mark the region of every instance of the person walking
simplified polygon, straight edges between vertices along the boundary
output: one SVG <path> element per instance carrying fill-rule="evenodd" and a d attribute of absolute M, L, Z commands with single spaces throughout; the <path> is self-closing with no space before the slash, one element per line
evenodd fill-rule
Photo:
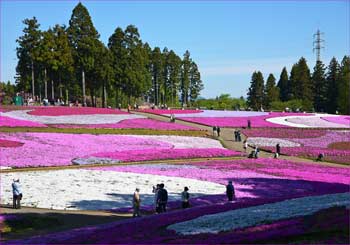
<path fill-rule="evenodd" d="M 235 130 L 234 133 L 234 138 L 235 140 L 233 141 L 237 142 L 237 130 Z"/>
<path fill-rule="evenodd" d="M 20 180 L 18 178 L 17 180 L 13 179 L 12 187 L 13 197 L 13 208 L 16 209 L 20 209 L 21 207 L 21 200 L 23 196 L 22 193 L 20 184 Z"/>
<path fill-rule="evenodd" d="M 279 143 L 277 143 L 276 146 L 276 151 L 275 158 L 278 158 L 280 154 L 281 148 Z"/>
<path fill-rule="evenodd" d="M 243 145 L 244 151 L 247 152 L 248 144 L 246 140 L 244 140 Z"/>
<path fill-rule="evenodd" d="M 215 137 L 215 133 L 217 129 L 217 127 L 215 126 L 213 126 L 213 137 Z"/>
<path fill-rule="evenodd" d="M 221 130 L 219 126 L 217 128 L 217 136 L 220 137 L 220 132 Z"/>
<path fill-rule="evenodd" d="M 226 194 L 229 202 L 232 202 L 235 197 L 235 192 L 234 187 L 232 183 L 232 181 L 229 181 L 227 186 L 226 187 Z"/>
<path fill-rule="evenodd" d="M 168 199 L 168 193 L 166 189 L 165 190 L 164 185 L 162 182 L 160 185 L 160 188 L 158 192 L 157 199 L 157 203 L 159 207 L 159 213 L 166 212 L 166 207 Z"/>
<path fill-rule="evenodd" d="M 155 212 L 158 213 L 159 213 L 159 206 L 157 202 L 158 200 L 158 193 L 160 188 L 160 184 L 157 184 L 156 187 L 154 185 L 153 188 L 152 192 L 155 194 L 154 199 L 154 204 Z"/>
<path fill-rule="evenodd" d="M 258 146 L 255 146 L 254 153 L 254 158 L 256 158 L 257 160 L 259 152 Z"/>
<path fill-rule="evenodd" d="M 247 124 L 248 129 L 251 129 L 251 121 L 249 120 L 248 119 Z"/>
<path fill-rule="evenodd" d="M 190 196 L 188 190 L 189 192 L 189 188 L 188 187 L 184 187 L 184 191 L 181 193 L 182 201 L 182 207 L 183 209 L 188 208 L 189 208 L 190 204 L 189 206 L 189 198 Z"/>
<path fill-rule="evenodd" d="M 136 189 L 133 196 L 133 217 L 138 217 L 142 216 L 140 214 L 140 207 L 141 201 L 139 192 L 140 190 L 141 189 L 137 188 Z"/>
<path fill-rule="evenodd" d="M 237 132 L 237 138 L 240 143 L 241 141 L 241 133 L 239 129 Z"/>

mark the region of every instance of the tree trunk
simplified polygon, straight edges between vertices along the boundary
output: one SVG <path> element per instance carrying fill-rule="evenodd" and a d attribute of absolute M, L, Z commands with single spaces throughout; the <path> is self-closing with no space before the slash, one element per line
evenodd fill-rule
<path fill-rule="evenodd" d="M 35 94 L 34 81 L 34 64 L 32 59 L 31 64 L 31 71 L 32 69 L 31 73 L 32 71 L 31 77 L 32 75 L 32 97 L 34 101 L 35 97 L 34 99 Z"/>
<path fill-rule="evenodd" d="M 54 82 L 52 79 L 51 83 L 52 95 L 52 100 L 54 101 L 55 100 L 54 91 Z"/>
<path fill-rule="evenodd" d="M 107 90 L 104 82 L 103 85 L 103 89 L 102 93 L 103 91 L 102 102 L 102 107 L 105 108 L 107 107 Z"/>
<path fill-rule="evenodd" d="M 65 101 L 65 105 L 68 105 L 68 90 L 66 86 L 65 93 L 66 98 Z"/>
<path fill-rule="evenodd" d="M 62 89 L 61 77 L 59 74 L 59 92 L 60 100 L 63 98 Z"/>
<path fill-rule="evenodd" d="M 85 86 L 85 73 L 83 69 L 82 72 L 82 85 L 83 99 L 83 105 L 84 107 L 88 106 L 86 105 L 86 101 Z"/>
<path fill-rule="evenodd" d="M 47 87 L 47 69 L 45 68 L 44 72 L 44 76 L 45 90 L 45 98 L 47 99 L 48 98 Z"/>

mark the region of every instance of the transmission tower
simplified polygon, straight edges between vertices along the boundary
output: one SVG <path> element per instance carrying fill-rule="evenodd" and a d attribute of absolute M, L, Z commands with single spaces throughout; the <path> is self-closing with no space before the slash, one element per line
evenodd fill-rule
<path fill-rule="evenodd" d="M 320 61 L 320 57 L 321 49 L 324 49 L 324 47 L 323 45 L 325 41 L 321 38 L 324 34 L 323 32 L 320 32 L 319 28 L 316 33 L 313 35 L 314 39 L 313 44 L 313 52 L 316 52 L 316 60 L 319 61 Z"/>

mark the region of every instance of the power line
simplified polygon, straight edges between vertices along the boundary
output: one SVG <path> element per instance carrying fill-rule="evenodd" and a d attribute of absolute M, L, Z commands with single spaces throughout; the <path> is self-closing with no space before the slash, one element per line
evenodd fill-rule
<path fill-rule="evenodd" d="M 316 52 L 316 60 L 319 61 L 320 61 L 321 55 L 321 49 L 324 49 L 324 47 L 323 45 L 325 41 L 321 38 L 324 34 L 323 32 L 320 32 L 319 28 L 316 33 L 313 35 L 314 39 L 313 44 L 313 52 L 317 51 Z"/>

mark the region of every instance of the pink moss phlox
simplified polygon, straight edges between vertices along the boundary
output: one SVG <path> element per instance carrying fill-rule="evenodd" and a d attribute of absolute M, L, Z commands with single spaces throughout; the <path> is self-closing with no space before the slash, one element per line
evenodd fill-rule
<path fill-rule="evenodd" d="M 252 128 L 263 128 L 267 127 L 276 128 L 286 128 L 289 126 L 277 124 L 266 121 L 266 119 L 270 118 L 286 116 L 308 116 L 311 114 L 301 113 L 284 113 L 270 112 L 269 115 L 245 117 L 184 117 L 178 116 L 179 119 L 186 121 L 202 124 L 209 126 L 230 127 L 247 127 L 248 120 L 250 120 Z"/>
<path fill-rule="evenodd" d="M 348 116 L 338 116 L 336 117 L 320 117 L 323 119 L 330 122 L 341 124 L 348 126 L 350 126 L 350 117 Z"/>
<path fill-rule="evenodd" d="M 53 107 L 49 106 L 51 107 L 39 107 L 28 113 L 28 114 L 38 116 L 54 116 L 75 115 L 83 115 L 102 114 L 127 114 L 129 113 L 120 110 L 105 108 L 83 107 L 65 107 L 61 106 Z"/>
<path fill-rule="evenodd" d="M 151 160 L 170 159 L 195 158 L 219 157 L 223 157 L 240 156 L 243 154 L 242 153 L 229 150 L 225 149 L 207 148 L 208 149 L 163 149 L 155 150 L 157 149 L 141 150 L 126 151 L 114 152 L 100 152 L 92 155 L 96 157 L 109 158 L 124 161 L 122 162 L 143 161 Z"/>
<path fill-rule="evenodd" d="M 161 130 L 198 130 L 200 129 L 194 127 L 177 124 L 176 123 L 164 122 L 152 119 L 145 119 L 141 118 L 139 119 L 130 119 L 122 120 L 122 121 L 118 123 L 108 124 L 91 124 L 81 125 L 63 124 L 51 125 L 52 127 L 61 128 L 117 128 L 124 129 L 122 128 L 129 129 L 138 128 L 142 129 Z"/>
<path fill-rule="evenodd" d="M 195 113 L 199 113 L 203 111 L 199 110 L 190 110 L 172 109 L 153 109 L 155 110 L 150 109 L 146 109 L 144 110 L 140 110 L 138 111 L 148 113 L 160 115 L 167 114 L 182 114 Z"/>
<path fill-rule="evenodd" d="M 16 141 L 8 140 L 6 140 L 0 139 L 0 147 L 19 147 L 23 145 L 24 143 Z"/>
<path fill-rule="evenodd" d="M 0 127 L 48 127 L 45 125 L 40 123 L 24 120 L 16 119 L 0 115 Z"/>

